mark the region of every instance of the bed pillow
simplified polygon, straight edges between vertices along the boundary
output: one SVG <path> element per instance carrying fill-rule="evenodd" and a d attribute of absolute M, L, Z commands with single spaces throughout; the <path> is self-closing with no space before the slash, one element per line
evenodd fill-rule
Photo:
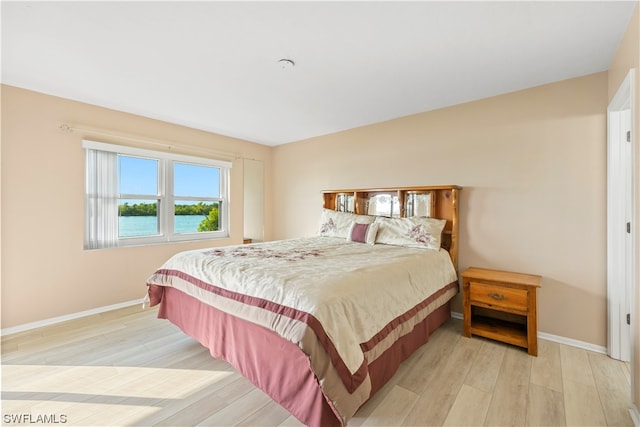
<path fill-rule="evenodd" d="M 348 233 L 347 240 L 354 242 L 364 243 L 372 245 L 376 244 L 375 243 L 377 234 L 379 226 L 377 223 L 365 224 L 361 223 L 353 222 Z"/>
<path fill-rule="evenodd" d="M 447 220 L 423 217 L 395 218 L 379 217 L 375 220 L 379 227 L 376 239 L 376 243 L 411 247 L 426 248 L 435 250 L 439 250 L 441 246 L 441 235 Z"/>
<path fill-rule="evenodd" d="M 322 236 L 346 238 L 348 237 L 352 223 L 369 224 L 373 223 L 375 221 L 375 217 L 366 215 L 360 215 L 351 213 L 335 211 L 328 209 L 323 209 L 322 211 L 320 225 L 318 235 Z"/>

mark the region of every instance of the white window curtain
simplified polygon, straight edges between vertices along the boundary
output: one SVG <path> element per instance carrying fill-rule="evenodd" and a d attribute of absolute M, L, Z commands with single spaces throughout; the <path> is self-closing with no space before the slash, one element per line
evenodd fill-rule
<path fill-rule="evenodd" d="M 115 247 L 118 242 L 118 204 L 117 153 L 86 148 L 85 207 L 85 237 L 84 245 L 85 249 L 93 249 Z"/>

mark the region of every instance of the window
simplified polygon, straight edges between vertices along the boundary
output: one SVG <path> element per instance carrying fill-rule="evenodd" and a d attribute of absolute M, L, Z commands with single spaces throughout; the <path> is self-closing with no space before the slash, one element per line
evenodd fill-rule
<path fill-rule="evenodd" d="M 85 217 L 85 248 L 90 249 L 175 241 L 227 237 L 229 212 L 228 195 L 229 162 L 166 153 L 88 141 L 82 141 L 86 152 Z"/>

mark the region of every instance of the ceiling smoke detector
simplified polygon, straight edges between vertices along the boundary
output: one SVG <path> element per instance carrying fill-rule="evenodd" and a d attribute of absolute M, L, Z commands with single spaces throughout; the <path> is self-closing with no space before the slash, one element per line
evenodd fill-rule
<path fill-rule="evenodd" d="M 279 64 L 282 69 L 290 69 L 294 67 L 295 66 L 295 62 L 293 60 L 284 58 L 278 61 Z"/>

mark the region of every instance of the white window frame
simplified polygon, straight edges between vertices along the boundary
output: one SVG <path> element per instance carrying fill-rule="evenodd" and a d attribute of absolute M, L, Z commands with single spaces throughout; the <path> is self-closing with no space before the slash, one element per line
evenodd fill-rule
<path fill-rule="evenodd" d="M 230 214 L 229 191 L 229 178 L 232 162 L 215 159 L 177 154 L 87 140 L 83 140 L 82 147 L 86 150 L 96 150 L 116 153 L 120 155 L 158 160 L 158 195 L 118 194 L 118 199 L 158 200 L 159 235 L 148 236 L 115 237 L 116 243 L 115 247 L 120 247 L 155 244 L 184 241 L 229 238 L 229 218 Z M 198 166 L 216 167 L 220 169 L 220 198 L 207 197 L 201 198 L 195 197 L 177 197 L 173 194 L 174 178 L 174 163 L 190 164 Z M 205 201 L 219 202 L 219 230 L 215 231 L 186 233 L 174 233 L 174 208 L 176 200 L 191 200 L 195 198 Z M 85 249 L 96 249 L 101 247 L 88 247 L 85 239 Z M 88 221 L 86 212 L 84 222 Z"/>

